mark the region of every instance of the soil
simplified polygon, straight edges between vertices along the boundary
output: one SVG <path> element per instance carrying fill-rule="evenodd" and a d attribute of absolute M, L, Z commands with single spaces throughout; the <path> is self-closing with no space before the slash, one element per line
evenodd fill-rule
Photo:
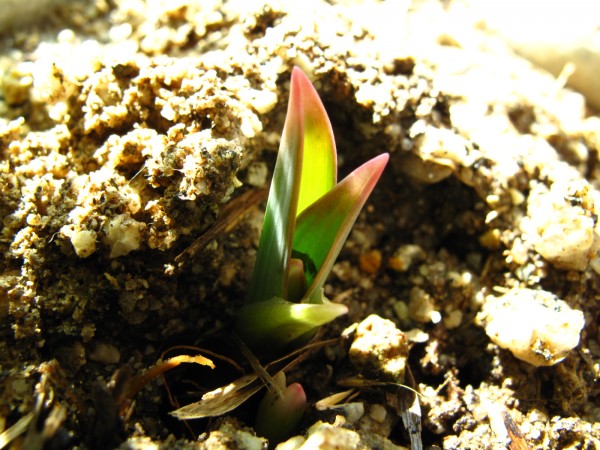
<path fill-rule="evenodd" d="M 263 448 L 268 444 L 251 430 L 258 398 L 219 418 L 180 422 L 168 413 L 241 375 L 233 365 L 202 350 L 217 368 L 183 365 L 143 385 L 138 393 L 127 387 L 163 355 L 196 354 L 188 345 L 231 356 L 246 371 L 252 370 L 227 339 L 236 308 L 242 304 L 256 253 L 265 198 L 254 194 L 252 202 L 233 204 L 238 214 L 224 214 L 228 206 L 242 194 L 268 186 L 284 121 L 292 66 L 300 66 L 312 80 L 329 113 L 337 143 L 340 179 L 369 158 L 388 151 L 391 161 L 353 229 L 325 287 L 328 299 L 348 305 L 350 313 L 324 328 L 318 338 L 336 340 L 308 353 L 286 376 L 304 386 L 309 404 L 297 435 L 280 448 L 411 448 L 411 439 L 401 418 L 403 408 L 393 399 L 411 379 L 387 369 L 388 355 L 402 349 L 420 399 L 423 449 L 600 449 L 600 259 L 598 248 L 600 119 L 580 95 L 518 56 L 466 16 L 453 13 L 456 2 L 311 1 L 307 2 L 97 0 L 57 4 L 43 24 L 21 26 L 0 40 L 0 213 L 2 220 L 0 272 L 0 432 L 11 448 Z M 370 318 L 390 332 L 380 335 L 372 324 L 375 360 L 367 368 L 350 350 L 358 340 L 353 325 Z M 575 319 L 542 321 L 541 317 L 493 302 L 508 296 L 533 298 Z M 353 398 L 334 408 L 315 408 L 320 399 L 347 390 L 348 379 L 361 380 Z M 535 337 L 550 329 L 550 336 L 523 343 L 511 334 L 529 328 Z M 205 240 L 178 259 L 202 235 Z"/>

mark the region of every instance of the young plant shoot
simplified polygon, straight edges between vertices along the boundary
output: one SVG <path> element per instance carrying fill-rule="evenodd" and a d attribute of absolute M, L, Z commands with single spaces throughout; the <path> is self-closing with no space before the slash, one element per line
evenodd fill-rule
<path fill-rule="evenodd" d="M 271 185 L 254 270 L 250 284 L 247 302 L 237 313 L 235 333 L 242 341 L 242 349 L 247 347 L 260 357 L 279 356 L 286 350 L 296 349 L 308 341 L 321 326 L 346 313 L 347 306 L 332 303 L 323 296 L 323 285 L 359 213 L 378 180 L 389 158 L 389 154 L 383 154 L 365 163 L 337 184 L 337 156 L 331 125 L 320 98 L 309 80 L 299 68 L 293 68 L 290 95 L 285 123 Z M 297 425 L 307 404 L 303 388 L 297 382 L 287 387 L 282 369 L 271 379 L 269 364 L 265 368 L 243 377 L 228 385 L 205 394 L 200 401 L 175 410 L 172 415 L 183 420 L 220 415 L 232 410 L 258 392 L 266 383 L 270 388 L 258 410 L 256 428 L 274 444 L 289 435 Z"/>
<path fill-rule="evenodd" d="M 383 154 L 365 163 L 337 184 L 337 157 L 331 124 L 318 94 L 305 74 L 299 68 L 293 68 L 290 95 L 286 119 L 272 181 L 254 270 L 249 289 L 248 303 L 238 311 L 235 331 L 248 346 L 259 355 L 273 355 L 302 344 L 312 337 L 319 327 L 346 313 L 347 306 L 330 302 L 323 296 L 323 285 L 359 213 L 379 178 L 389 158 L 389 154 Z"/>
<path fill-rule="evenodd" d="M 302 387 L 299 383 L 294 383 L 290 385 L 286 385 L 286 378 L 284 372 L 278 372 L 273 378 L 280 388 L 284 391 L 281 397 L 267 390 L 259 406 L 256 417 L 255 428 L 257 435 L 267 438 L 270 443 L 277 443 L 281 442 L 290 436 L 297 428 L 302 418 L 306 405 L 306 395 Z"/>

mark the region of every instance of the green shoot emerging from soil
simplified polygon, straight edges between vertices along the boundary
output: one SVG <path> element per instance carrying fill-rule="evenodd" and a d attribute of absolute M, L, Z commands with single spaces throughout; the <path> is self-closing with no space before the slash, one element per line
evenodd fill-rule
<path fill-rule="evenodd" d="M 288 386 L 286 383 L 286 378 L 283 372 L 278 372 L 273 378 L 283 392 L 282 397 L 270 391 L 266 392 L 259 406 L 256 417 L 255 428 L 257 435 L 265 437 L 272 443 L 277 443 L 281 442 L 290 436 L 297 428 L 302 418 L 306 405 L 306 396 L 302 386 L 298 383 L 294 383 Z"/>
<path fill-rule="evenodd" d="M 323 285 L 359 213 L 379 178 L 389 158 L 389 154 L 383 154 L 365 163 L 337 184 L 337 158 L 332 128 L 320 98 L 309 80 L 299 68 L 293 68 L 290 95 L 286 119 L 270 191 L 254 270 L 249 289 L 248 303 L 239 310 L 236 323 L 236 332 L 249 347 L 259 355 L 272 355 L 299 345 L 311 338 L 319 327 L 346 313 L 347 306 L 330 302 L 323 296 Z"/>
<path fill-rule="evenodd" d="M 254 271 L 249 288 L 248 303 L 238 310 L 235 328 L 240 348 L 256 372 L 203 395 L 203 399 L 172 412 L 175 417 L 185 420 L 222 415 L 243 403 L 266 385 L 268 389 L 257 413 L 256 430 L 274 445 L 294 432 L 306 407 L 306 396 L 300 383 L 286 385 L 284 368 L 275 369 L 287 356 L 262 367 L 255 354 L 263 358 L 279 356 L 286 350 L 296 350 L 308 341 L 320 327 L 348 311 L 345 305 L 332 303 L 323 296 L 323 285 L 359 213 L 379 178 L 389 158 L 388 154 L 381 155 L 367 162 L 337 184 L 337 157 L 331 125 L 317 92 L 300 69 L 294 68 L 291 80 L 290 100 L 268 200 Z"/>

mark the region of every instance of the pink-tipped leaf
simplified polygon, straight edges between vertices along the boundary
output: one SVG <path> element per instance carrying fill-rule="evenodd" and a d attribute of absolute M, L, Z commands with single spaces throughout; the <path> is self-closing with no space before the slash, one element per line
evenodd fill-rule
<path fill-rule="evenodd" d="M 297 211 L 296 216 L 334 187 L 337 181 L 337 156 L 332 127 L 319 95 L 308 78 L 299 68 L 295 67 L 291 77 L 298 82 L 301 92 L 302 109 L 304 116 L 304 141 L 301 180 Z"/>
<path fill-rule="evenodd" d="M 296 431 L 304 413 L 307 404 L 306 395 L 302 386 L 298 383 L 294 383 L 286 387 L 286 378 L 284 372 L 279 372 L 273 377 L 280 386 L 284 393 L 282 398 L 268 391 L 265 394 L 259 406 L 256 416 L 255 430 L 258 436 L 262 436 L 267 438 L 272 447 L 286 439 Z"/>
<path fill-rule="evenodd" d="M 390 156 L 386 153 L 372 159 L 355 170 L 326 194 L 306 209 L 298 218 L 295 231 L 293 245 L 295 256 L 305 258 L 304 265 L 312 264 L 315 269 L 315 273 L 306 272 L 308 289 L 303 300 L 313 303 L 322 303 L 321 289 L 359 213 L 381 175 Z"/>
<path fill-rule="evenodd" d="M 261 302 L 275 297 L 287 298 L 288 290 L 288 275 L 296 217 L 304 209 L 331 189 L 336 184 L 336 151 L 330 122 L 318 94 L 308 79 L 300 69 L 294 68 L 292 72 L 290 94 L 286 119 L 272 181 L 254 270 L 249 289 L 248 298 L 249 302 Z"/>
<path fill-rule="evenodd" d="M 248 299 L 251 303 L 267 300 L 274 297 L 287 298 L 287 282 L 292 240 L 294 229 L 297 206 L 303 154 L 304 126 L 304 115 L 302 109 L 302 98 L 301 85 L 298 77 L 292 76 L 289 100 L 287 113 L 270 190 L 254 269 L 249 288 Z"/>

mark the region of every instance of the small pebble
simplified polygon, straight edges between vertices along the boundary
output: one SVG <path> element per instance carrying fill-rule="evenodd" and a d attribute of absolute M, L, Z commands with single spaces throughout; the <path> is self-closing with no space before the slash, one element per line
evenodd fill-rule
<path fill-rule="evenodd" d="M 384 406 L 383 406 L 379 404 L 373 404 L 370 409 L 369 414 L 372 419 L 379 423 L 383 423 L 385 420 L 387 415 L 387 411 Z"/>
<path fill-rule="evenodd" d="M 583 271 L 587 269 L 592 259 L 597 255 L 600 248 L 600 238 L 595 221 L 599 212 L 595 206 L 600 200 L 596 191 L 591 188 L 587 182 L 579 180 L 575 181 L 555 182 L 549 190 L 542 184 L 534 186 L 528 199 L 528 219 L 523 221 L 521 228 L 533 239 L 535 250 L 558 269 Z"/>
<path fill-rule="evenodd" d="M 424 323 L 432 322 L 433 323 L 438 323 L 441 319 L 441 314 L 435 310 L 435 305 L 431 296 L 427 292 L 417 287 L 413 287 L 410 292 L 408 308 L 411 319 L 417 322 Z"/>
<path fill-rule="evenodd" d="M 124 214 L 121 214 L 112 219 L 105 227 L 106 236 L 105 241 L 110 246 L 111 250 L 109 257 L 110 259 L 125 255 L 140 248 L 142 237 L 142 232 L 145 228 L 145 224 L 137 221 Z"/>
<path fill-rule="evenodd" d="M 74 232 L 71 236 L 71 242 L 78 257 L 82 258 L 86 258 L 96 251 L 96 241 L 97 235 L 95 231 L 91 230 L 81 230 Z"/>
<path fill-rule="evenodd" d="M 396 301 L 392 306 L 392 307 L 397 318 L 401 320 L 402 321 L 407 321 L 409 318 L 409 314 L 408 305 L 403 301 Z"/>
<path fill-rule="evenodd" d="M 444 319 L 444 324 L 447 329 L 453 329 L 457 328 L 461 325 L 462 321 L 463 314 L 462 311 L 458 310 L 452 310 Z"/>
<path fill-rule="evenodd" d="M 426 254 L 424 250 L 420 246 L 412 244 L 407 244 L 399 248 L 388 261 L 388 264 L 391 269 L 397 272 L 407 272 L 415 262 L 419 262 L 425 260 Z"/>
<path fill-rule="evenodd" d="M 120 353 L 118 349 L 113 345 L 101 342 L 98 342 L 95 346 L 93 350 L 89 355 L 89 359 L 107 365 L 112 365 L 117 364 L 120 360 Z"/>
<path fill-rule="evenodd" d="M 501 347 L 510 350 L 514 356 L 535 366 L 551 366 L 563 360 L 571 350 L 579 344 L 580 333 L 585 323 L 583 312 L 571 308 L 563 301 L 557 298 L 551 293 L 539 290 L 516 288 L 500 297 L 488 296 L 481 312 L 478 316 L 478 320 L 484 324 L 486 332 L 492 341 Z"/>
<path fill-rule="evenodd" d="M 366 273 L 370 274 L 374 274 L 378 271 L 381 266 L 382 258 L 381 251 L 374 249 L 360 255 L 359 260 L 359 265 L 361 270 Z"/>
<path fill-rule="evenodd" d="M 408 341 L 406 335 L 396 328 L 393 322 L 373 314 L 369 316 L 358 325 L 354 340 L 349 351 L 350 360 L 360 373 L 367 376 L 393 380 L 400 383 L 404 380 L 404 375 L 408 353 Z"/>

